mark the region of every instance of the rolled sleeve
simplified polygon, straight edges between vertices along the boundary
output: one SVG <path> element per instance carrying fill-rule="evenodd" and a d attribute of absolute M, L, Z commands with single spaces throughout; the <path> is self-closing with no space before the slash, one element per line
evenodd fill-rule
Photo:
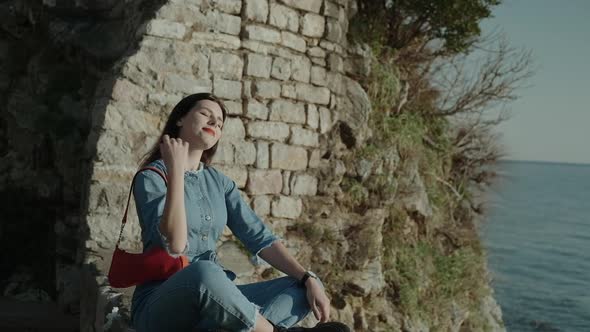
<path fill-rule="evenodd" d="M 253 261 L 258 262 L 257 258 L 260 251 L 270 246 L 279 239 L 264 223 L 254 212 L 250 207 L 243 199 L 234 181 L 227 177 L 225 185 L 225 193 L 228 218 L 227 225 L 233 233 L 244 245 L 253 256 Z"/>
<path fill-rule="evenodd" d="M 155 171 L 145 170 L 138 175 L 135 181 L 133 192 L 137 213 L 142 231 L 142 240 L 144 248 L 149 248 L 153 246 L 159 246 L 165 249 L 171 256 L 176 257 L 188 254 L 188 240 L 186 246 L 182 253 L 178 254 L 171 253 L 169 240 L 160 232 L 160 222 L 162 218 L 166 199 L 166 195 L 167 189 L 164 181 Z"/>

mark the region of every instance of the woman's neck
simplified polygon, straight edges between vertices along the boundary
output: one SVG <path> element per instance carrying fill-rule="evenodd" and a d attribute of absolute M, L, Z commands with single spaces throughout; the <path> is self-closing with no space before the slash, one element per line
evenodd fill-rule
<path fill-rule="evenodd" d="M 200 161 L 202 156 L 203 151 L 202 150 L 198 150 L 194 149 L 196 150 L 189 150 L 187 159 L 185 167 L 185 170 L 198 170 L 200 165 Z"/>

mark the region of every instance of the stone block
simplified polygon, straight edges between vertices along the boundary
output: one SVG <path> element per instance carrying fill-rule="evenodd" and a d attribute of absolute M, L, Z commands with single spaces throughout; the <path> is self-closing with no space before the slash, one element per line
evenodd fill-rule
<path fill-rule="evenodd" d="M 280 0 L 281 2 L 290 7 L 291 7 L 315 13 L 319 13 L 321 8 L 322 2 L 324 1 L 318 0 Z"/>
<path fill-rule="evenodd" d="M 294 174 L 291 178 L 290 183 L 291 195 L 306 195 L 313 196 L 317 194 L 318 180 L 316 177 L 308 174 Z"/>
<path fill-rule="evenodd" d="M 279 57 L 275 57 L 273 61 L 271 75 L 274 78 L 281 80 L 287 80 L 290 78 L 291 74 L 291 60 L 285 58 Z"/>
<path fill-rule="evenodd" d="M 323 13 L 326 17 L 327 16 L 338 19 L 339 17 L 340 6 L 330 1 L 325 1 L 324 9 Z"/>
<path fill-rule="evenodd" d="M 326 56 L 326 51 L 320 47 L 314 46 L 316 47 L 312 47 L 308 48 L 307 53 L 308 55 L 312 57 L 316 57 L 325 58 Z"/>
<path fill-rule="evenodd" d="M 301 215 L 303 208 L 303 204 L 300 198 L 296 198 L 287 196 L 280 196 L 273 200 L 271 204 L 271 215 L 274 217 L 292 219 L 296 219 Z"/>
<path fill-rule="evenodd" d="M 330 89 L 323 87 L 319 87 L 308 84 L 302 83 L 296 83 L 296 89 L 297 99 L 306 102 L 318 104 L 325 105 L 329 104 L 330 100 Z"/>
<path fill-rule="evenodd" d="M 281 40 L 282 40 L 281 44 L 287 47 L 303 53 L 306 51 L 306 43 L 304 39 L 298 36 L 298 35 L 291 32 L 286 31 L 282 31 L 281 34 Z"/>
<path fill-rule="evenodd" d="M 302 56 L 292 60 L 292 79 L 301 82 L 308 83 L 310 79 L 311 69 L 311 60 L 307 57 Z"/>
<path fill-rule="evenodd" d="M 313 129 L 317 129 L 319 126 L 319 113 L 317 109 L 317 106 L 313 104 L 307 104 L 306 107 L 306 112 L 307 118 L 306 125 Z"/>
<path fill-rule="evenodd" d="M 278 121 L 282 122 L 291 123 L 301 124 L 305 123 L 306 118 L 304 106 L 303 104 L 297 103 L 282 99 L 278 99 L 271 102 L 269 106 L 270 110 L 270 121 Z"/>
<path fill-rule="evenodd" d="M 305 36 L 319 38 L 323 36 L 325 27 L 325 19 L 323 16 L 311 13 L 306 13 L 302 19 L 302 29 L 301 33 Z"/>
<path fill-rule="evenodd" d="M 229 143 L 224 141 L 227 141 L 223 135 L 222 138 L 218 144 L 217 150 L 213 158 L 212 162 L 216 164 L 224 164 L 229 165 L 233 164 L 234 160 L 234 150 L 233 146 Z"/>
<path fill-rule="evenodd" d="M 290 138 L 289 143 L 295 145 L 300 145 L 310 147 L 319 147 L 319 137 L 318 133 L 313 130 L 305 129 L 299 126 L 291 126 L 291 134 Z"/>
<path fill-rule="evenodd" d="M 292 171 L 284 171 L 282 172 L 283 178 L 283 187 L 281 193 L 284 195 L 290 195 L 290 187 L 289 185 Z"/>
<path fill-rule="evenodd" d="M 245 129 L 243 121 L 238 117 L 228 117 L 225 121 L 223 126 L 223 130 L 222 139 L 228 139 L 229 142 L 232 139 L 245 139 Z"/>
<path fill-rule="evenodd" d="M 190 42 L 196 45 L 204 46 L 208 48 L 222 48 L 235 50 L 240 48 L 241 44 L 241 40 L 238 36 L 229 35 L 221 33 L 203 32 L 193 32 Z"/>
<path fill-rule="evenodd" d="M 237 55 L 223 52 L 219 53 L 211 53 L 210 62 L 210 66 L 209 70 L 217 77 L 225 79 L 236 80 L 240 80 L 242 77 L 242 73 L 244 65 L 241 57 Z"/>
<path fill-rule="evenodd" d="M 286 144 L 274 143 L 271 147 L 271 168 L 287 170 L 302 170 L 306 169 L 307 165 L 307 153 L 306 148 L 287 145 Z"/>
<path fill-rule="evenodd" d="M 211 80 L 207 79 L 195 79 L 194 76 L 174 74 L 167 74 L 164 79 L 164 91 L 175 94 L 177 93 L 182 94 L 190 94 L 202 92 L 211 92 L 212 88 Z"/>
<path fill-rule="evenodd" d="M 246 103 L 246 112 L 245 116 L 250 119 L 256 120 L 258 119 L 263 120 L 267 120 L 268 118 L 269 111 L 267 107 L 264 103 L 259 102 L 256 99 L 252 99 Z"/>
<path fill-rule="evenodd" d="M 343 73 L 344 71 L 344 62 L 342 57 L 335 53 L 330 53 L 328 56 L 328 64 L 329 68 L 331 71 Z"/>
<path fill-rule="evenodd" d="M 281 35 L 279 31 L 261 26 L 255 25 L 246 25 L 244 30 L 245 32 L 245 37 L 250 39 L 263 41 L 270 43 L 277 43 L 277 44 L 281 42 Z"/>
<path fill-rule="evenodd" d="M 256 149 L 254 143 L 246 141 L 232 141 L 231 143 L 234 147 L 234 160 L 235 164 L 240 165 L 252 165 L 256 160 Z"/>
<path fill-rule="evenodd" d="M 270 11 L 269 24 L 277 27 L 281 29 L 286 29 L 293 32 L 297 32 L 299 28 L 299 16 L 296 10 L 276 3 L 270 3 Z"/>
<path fill-rule="evenodd" d="M 268 17 L 269 11 L 269 7 L 268 0 L 245 0 L 244 3 L 245 7 L 244 14 L 246 19 L 252 21 L 262 23 L 266 23 Z"/>
<path fill-rule="evenodd" d="M 328 132 L 332 127 L 332 118 L 331 113 L 329 109 L 325 107 L 321 107 L 319 108 L 320 120 L 320 133 L 324 134 Z"/>
<path fill-rule="evenodd" d="M 272 66 L 271 67 L 272 61 L 272 57 L 255 53 L 248 53 L 247 56 L 246 71 L 246 75 L 263 78 L 269 78 Z"/>
<path fill-rule="evenodd" d="M 282 87 L 281 96 L 284 97 L 294 99 L 296 99 L 296 90 L 294 85 L 290 84 L 284 84 Z"/>
<path fill-rule="evenodd" d="M 241 30 L 241 17 L 227 14 L 222 12 L 214 11 L 209 11 L 206 15 L 207 20 L 208 24 L 208 28 L 213 30 L 213 32 L 219 32 L 237 36 Z"/>
<path fill-rule="evenodd" d="M 270 196 L 266 195 L 256 195 L 252 200 L 252 208 L 257 215 L 262 217 L 266 216 L 270 214 L 271 203 L 271 199 Z"/>
<path fill-rule="evenodd" d="M 313 169 L 320 167 L 321 160 L 320 157 L 320 151 L 319 149 L 316 149 L 309 151 L 309 159 L 308 168 Z"/>
<path fill-rule="evenodd" d="M 279 122 L 256 121 L 252 121 L 247 124 L 247 132 L 249 137 L 262 139 L 273 140 L 283 142 L 286 140 L 289 135 L 289 127 L 287 124 Z"/>
<path fill-rule="evenodd" d="M 229 165 L 216 165 L 215 168 L 219 170 L 219 171 L 227 176 L 235 182 L 239 189 L 245 189 L 248 178 L 248 172 L 246 168 L 241 166 Z"/>
<path fill-rule="evenodd" d="M 343 30 L 341 24 L 337 20 L 331 19 L 327 19 L 326 30 L 326 36 L 325 38 L 330 41 L 336 43 L 341 43 L 343 40 L 343 35 L 344 37 Z"/>
<path fill-rule="evenodd" d="M 311 83 L 317 85 L 322 86 L 326 86 L 327 82 L 326 77 L 327 77 L 326 70 L 325 68 L 318 66 L 312 66 L 311 71 Z"/>
<path fill-rule="evenodd" d="M 223 99 L 241 99 L 242 90 L 242 83 L 239 81 L 234 81 L 226 80 L 218 78 L 215 78 L 213 82 L 213 94 L 217 97 Z"/>
<path fill-rule="evenodd" d="M 248 181 L 246 187 L 246 191 L 250 194 L 254 195 L 275 194 L 280 194 L 282 187 L 282 176 L 280 170 L 261 170 L 251 169 L 249 172 Z"/>
<path fill-rule="evenodd" d="M 256 143 L 256 158 L 255 167 L 259 169 L 265 169 L 269 168 L 270 163 L 269 146 L 269 142 L 259 141 L 257 142 Z"/>
<path fill-rule="evenodd" d="M 254 96 L 264 98 L 270 99 L 279 98 L 281 93 L 281 87 L 279 83 L 275 81 L 256 81 L 254 85 Z"/>
<path fill-rule="evenodd" d="M 241 103 L 240 102 L 232 101 L 223 101 L 227 109 L 228 114 L 231 115 L 242 115 L 243 113 L 243 108 Z"/>
<path fill-rule="evenodd" d="M 147 23 L 146 30 L 146 34 L 149 35 L 160 37 L 183 40 L 187 30 L 185 25 L 180 23 L 166 20 L 158 19 L 153 19 Z"/>
<path fill-rule="evenodd" d="M 241 12 L 242 4 L 242 0 L 216 0 L 213 6 L 223 12 L 230 14 L 238 14 L 238 16 Z"/>

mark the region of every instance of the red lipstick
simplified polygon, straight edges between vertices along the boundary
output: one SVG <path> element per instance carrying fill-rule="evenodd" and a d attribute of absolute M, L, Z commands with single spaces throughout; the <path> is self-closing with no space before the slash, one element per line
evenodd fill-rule
<path fill-rule="evenodd" d="M 213 136 L 217 136 L 215 134 L 215 131 L 213 129 L 209 128 L 203 128 L 203 130 L 207 132 Z"/>

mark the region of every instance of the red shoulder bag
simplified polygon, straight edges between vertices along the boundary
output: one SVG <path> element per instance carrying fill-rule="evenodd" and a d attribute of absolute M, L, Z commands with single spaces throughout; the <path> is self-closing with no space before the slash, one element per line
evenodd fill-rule
<path fill-rule="evenodd" d="M 113 255 L 108 275 L 108 279 L 111 286 L 117 288 L 127 288 L 147 281 L 164 280 L 168 278 L 176 272 L 188 266 L 189 262 L 187 256 L 174 257 L 170 256 L 164 248 L 157 246 L 141 254 L 130 253 L 119 248 L 127 218 L 128 209 L 135 179 L 140 172 L 144 170 L 151 170 L 157 172 L 163 179 L 167 186 L 167 179 L 161 170 L 155 167 L 145 167 L 138 171 L 134 176 L 132 181 L 127 204 L 122 221 L 120 233 Z"/>

